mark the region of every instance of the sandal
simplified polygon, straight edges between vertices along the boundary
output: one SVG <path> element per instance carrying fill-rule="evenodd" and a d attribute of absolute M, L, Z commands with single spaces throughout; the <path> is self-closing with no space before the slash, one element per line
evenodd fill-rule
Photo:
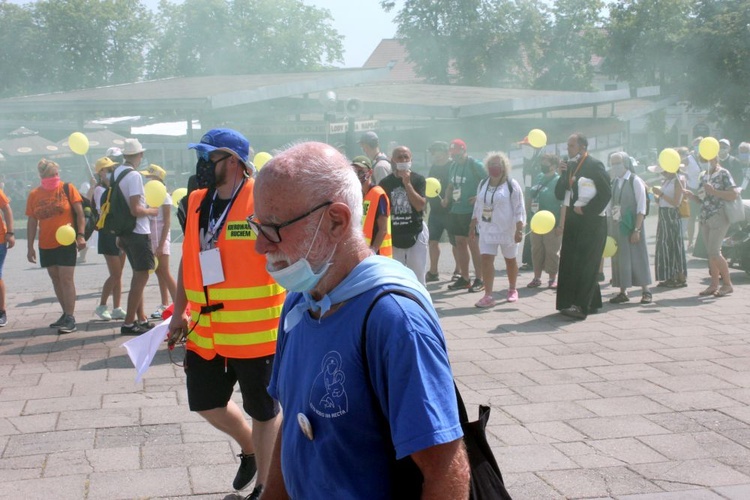
<path fill-rule="evenodd" d="M 526 286 L 529 288 L 536 288 L 542 285 L 542 283 L 541 279 L 537 278 L 535 278 Z"/>
<path fill-rule="evenodd" d="M 548 288 L 551 289 L 557 289 L 558 283 L 557 285 L 557 280 L 549 280 L 548 284 Z"/>
<path fill-rule="evenodd" d="M 652 294 L 649 292 L 643 292 L 642 297 L 640 303 L 643 304 L 648 304 L 652 303 Z"/>
<path fill-rule="evenodd" d="M 716 297 L 723 297 L 732 293 L 733 293 L 733 287 L 728 285 L 723 285 L 720 289 L 715 292 L 714 295 Z"/>
<path fill-rule="evenodd" d="M 609 302 L 615 304 L 624 303 L 629 301 L 630 300 L 628 296 L 624 293 L 620 292 L 622 293 L 619 293 L 615 296 L 609 299 Z"/>
<path fill-rule="evenodd" d="M 704 290 L 700 292 L 699 291 L 699 296 L 709 296 L 713 295 L 717 293 L 717 288 L 715 287 L 709 287 Z"/>

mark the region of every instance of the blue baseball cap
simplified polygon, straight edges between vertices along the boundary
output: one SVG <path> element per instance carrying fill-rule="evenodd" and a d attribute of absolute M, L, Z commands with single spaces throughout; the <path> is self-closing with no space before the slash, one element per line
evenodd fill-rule
<path fill-rule="evenodd" d="M 210 130 L 203 135 L 199 143 L 189 143 L 188 149 L 194 149 L 198 152 L 207 155 L 214 151 L 218 150 L 225 151 L 234 155 L 240 159 L 249 169 L 254 170 L 254 166 L 249 159 L 250 149 L 250 143 L 241 133 L 235 130 L 226 128 L 218 128 Z"/>

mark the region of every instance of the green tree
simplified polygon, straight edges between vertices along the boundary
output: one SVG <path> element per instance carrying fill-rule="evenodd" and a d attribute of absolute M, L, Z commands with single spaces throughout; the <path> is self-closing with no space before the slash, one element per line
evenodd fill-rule
<path fill-rule="evenodd" d="M 1 0 L 0 5 L 0 67 L 3 73 L 0 83 L 0 96 L 5 97 L 24 93 L 28 85 L 30 78 L 27 62 L 35 32 L 33 28 L 33 19 L 30 9 Z"/>
<path fill-rule="evenodd" d="M 42 0 L 32 5 L 35 36 L 26 60 L 29 71 L 36 84 L 44 82 L 48 88 L 40 90 L 67 90 L 136 81 L 142 77 L 144 47 L 148 44 L 152 26 L 148 10 L 137 0 Z"/>
<path fill-rule="evenodd" d="M 683 39 L 682 50 L 686 68 L 685 77 L 681 79 L 684 97 L 696 107 L 711 110 L 714 119 L 722 123 L 729 136 L 735 140 L 746 140 L 750 135 L 750 94 L 748 90 L 750 75 L 750 0 L 701 0 L 697 2 L 690 30 Z"/>
<path fill-rule="evenodd" d="M 610 6 L 609 22 L 607 26 L 607 41 L 605 51 L 606 56 L 603 66 L 606 73 L 634 85 L 660 85 L 664 90 L 676 87 L 684 75 L 684 61 L 679 55 L 683 41 L 690 34 L 691 8 L 694 2 L 690 0 L 619 0 Z"/>
<path fill-rule="evenodd" d="M 522 84 L 529 79 L 529 73 L 540 52 L 540 36 L 544 22 L 545 7 L 543 3 L 537 0 L 405 0 L 399 9 L 395 19 L 397 26 L 397 37 L 402 40 L 408 52 L 408 60 L 414 64 L 417 73 L 431 83 L 490 86 Z M 384 0 L 380 3 L 387 12 L 396 8 L 396 1 Z"/>
<path fill-rule="evenodd" d="M 594 68 L 591 62 L 594 56 L 601 55 L 604 37 L 601 29 L 604 4 L 601 0 L 558 0 L 552 4 L 550 25 L 545 34 L 545 50 L 540 62 L 542 70 L 534 85 L 537 89 L 546 89 L 588 91 L 592 89 L 592 82 L 594 74 Z"/>
<path fill-rule="evenodd" d="M 187 0 L 182 4 L 173 4 L 166 0 L 161 0 L 157 17 L 157 38 L 148 56 L 147 73 L 150 77 L 189 76 L 223 74 L 240 74 L 305 71 L 320 69 L 343 60 L 342 38 L 331 25 L 332 20 L 330 11 L 304 5 L 300 0 Z"/>

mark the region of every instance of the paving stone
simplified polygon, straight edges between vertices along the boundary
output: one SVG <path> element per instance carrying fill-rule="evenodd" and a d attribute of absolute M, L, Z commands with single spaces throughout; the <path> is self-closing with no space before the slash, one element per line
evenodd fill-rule
<path fill-rule="evenodd" d="M 580 467 L 585 469 L 594 468 L 623 466 L 623 462 L 607 455 L 603 453 L 586 442 L 574 442 L 570 443 L 557 443 L 552 445 L 572 460 Z"/>
<path fill-rule="evenodd" d="M 158 497 L 170 495 L 187 497 L 191 494 L 191 487 L 187 467 L 164 467 L 146 470 L 93 473 L 89 476 L 90 480 L 88 499 L 93 500 L 124 499 Z"/>
<path fill-rule="evenodd" d="M 46 457 L 45 455 L 34 455 L 32 456 L 6 458 L 0 459 L 0 488 L 2 488 L 1 484 L 6 482 L 38 478 L 41 476 L 41 472 L 44 466 Z"/>
<path fill-rule="evenodd" d="M 534 474 L 530 473 L 506 473 L 502 470 L 504 481 L 506 488 L 513 498 L 526 499 L 563 500 L 565 497 L 555 490 L 548 484 Z"/>
<path fill-rule="evenodd" d="M 595 439 L 609 439 L 650 435 L 659 434 L 666 434 L 667 430 L 649 421 L 642 416 L 638 415 L 631 415 L 624 417 L 608 417 L 576 419 L 567 421 L 567 423 L 589 437 Z"/>
<path fill-rule="evenodd" d="M 606 455 L 627 464 L 633 464 L 657 462 L 665 461 L 665 457 L 647 446 L 637 439 L 633 438 L 619 438 L 588 441 L 591 446 Z"/>
<path fill-rule="evenodd" d="M 678 491 L 683 490 L 688 486 L 696 488 L 701 487 L 710 487 L 745 484 L 750 484 L 750 477 L 712 459 L 696 460 L 672 461 L 659 463 L 631 465 L 631 469 L 637 473 L 668 491 Z"/>
<path fill-rule="evenodd" d="M 102 428 L 96 429 L 96 436 L 95 447 L 105 449 L 118 448 L 122 448 L 130 446 L 161 446 L 179 444 L 183 443 L 182 428 L 179 424 L 165 424 L 163 425 L 148 425 L 124 427 L 106 428 Z M 216 429 L 216 435 L 221 434 Z"/>
<path fill-rule="evenodd" d="M 58 420 L 57 429 L 63 430 L 128 426 L 140 424 L 140 409 L 136 408 L 106 408 L 103 409 L 67 411 L 61 412 Z"/>
<path fill-rule="evenodd" d="M 728 486 L 714 488 L 717 493 L 730 500 L 747 500 L 750 496 L 750 484 L 744 484 L 746 485 Z"/>
<path fill-rule="evenodd" d="M 577 384 L 561 384 L 552 386 L 529 386 L 517 387 L 514 390 L 529 401 L 534 403 L 541 402 L 566 401 L 572 401 L 582 399 L 592 399 L 597 397 L 597 394 Z"/>
<path fill-rule="evenodd" d="M 646 380 L 636 379 L 626 379 L 607 382 L 586 382 L 581 385 L 602 397 L 608 398 L 611 397 L 623 397 L 641 395 L 647 395 L 664 393 L 668 393 L 671 391 Z"/>
<path fill-rule="evenodd" d="M 45 454 L 64 451 L 69 451 L 87 449 L 93 448 L 94 436 L 93 430 L 89 429 L 83 430 L 72 430 L 16 435 L 10 437 L 4 453 L 4 457 L 12 457 Z"/>
<path fill-rule="evenodd" d="M 87 480 L 86 476 L 82 475 L 69 475 L 64 477 L 42 478 L 38 478 L 8 481 L 2 483 L 2 494 L 4 498 L 13 499 L 40 499 L 44 498 L 67 499 L 81 499 L 86 498 Z"/>
<path fill-rule="evenodd" d="M 237 471 L 237 464 L 224 464 L 193 466 L 189 466 L 189 474 L 194 493 L 199 494 L 213 494 L 212 498 L 216 498 L 216 492 L 227 491 L 231 490 L 231 484 Z M 252 490 L 252 484 L 245 491 L 242 498 Z"/>
<path fill-rule="evenodd" d="M 641 477 L 624 467 L 605 467 L 603 468 L 582 469 L 567 471 L 541 471 L 537 474 L 559 491 L 567 498 L 584 498 L 597 496 L 604 497 L 610 497 L 634 493 L 653 492 L 663 491 L 658 486 Z"/>
<path fill-rule="evenodd" d="M 98 409 L 102 407 L 102 398 L 98 395 L 92 396 L 79 396 L 31 400 L 25 405 L 24 414 L 28 415 L 32 414 L 53 413 L 64 411 L 77 410 L 85 410 Z"/>
<path fill-rule="evenodd" d="M 544 444 L 530 445 L 506 446 L 497 449 L 493 449 L 497 461 L 502 472 L 522 472 L 578 468 L 577 464 L 569 459 L 562 453 L 550 445 Z"/>
<path fill-rule="evenodd" d="M 523 423 L 553 421 L 588 417 L 594 414 L 574 403 L 561 401 L 560 402 L 538 403 L 523 405 L 505 406 L 503 410 Z"/>
<path fill-rule="evenodd" d="M 9 417 L 7 420 L 21 433 L 33 433 L 54 431 L 58 420 L 58 414 L 44 414 L 42 415 L 37 415 L 14 417 Z"/>
<path fill-rule="evenodd" d="M 682 490 L 680 491 L 657 493 L 651 493 L 630 495 L 626 495 L 618 497 L 618 500 L 719 500 L 725 498 L 709 490 Z"/>
<path fill-rule="evenodd" d="M 698 375 L 692 375 L 650 378 L 650 381 L 656 384 L 675 392 L 729 389 L 736 388 L 736 386 L 711 375 L 702 374 Z"/>
<path fill-rule="evenodd" d="M 669 459 L 678 460 L 686 460 L 738 456 L 745 457 L 750 463 L 750 450 L 714 432 L 701 432 L 697 433 L 675 435 L 671 434 L 652 436 L 639 436 L 641 441 Z"/>
<path fill-rule="evenodd" d="M 575 384 L 589 382 L 598 382 L 603 380 L 601 377 L 585 369 L 578 368 L 572 369 L 545 370 L 541 371 L 523 371 L 524 375 L 536 383 L 542 385 L 571 384 Z"/>
<path fill-rule="evenodd" d="M 643 396 L 629 396 L 627 397 L 619 397 L 577 401 L 577 403 L 597 415 L 602 416 L 643 415 L 648 414 L 670 412 L 671 410 Z"/>
<path fill-rule="evenodd" d="M 662 405 L 677 411 L 704 410 L 710 409 L 734 407 L 738 405 L 737 401 L 722 395 L 718 392 L 701 390 L 695 391 L 686 391 L 683 392 L 654 394 L 649 395 L 650 398 Z"/>

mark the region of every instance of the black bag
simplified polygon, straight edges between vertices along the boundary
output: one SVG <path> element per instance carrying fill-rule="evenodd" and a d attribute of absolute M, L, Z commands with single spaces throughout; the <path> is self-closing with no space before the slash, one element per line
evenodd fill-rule
<path fill-rule="evenodd" d="M 119 186 L 120 181 L 134 169 L 128 168 L 122 171 L 106 191 L 102 194 L 101 213 L 96 227 L 101 231 L 118 236 L 132 233 L 136 224 L 136 218 L 131 214 L 129 203 Z"/>
<path fill-rule="evenodd" d="M 479 405 L 479 419 L 470 423 L 464 403 L 457 386 L 454 382 L 459 418 L 464 434 L 463 440 L 467 451 L 471 474 L 469 499 L 474 500 L 512 500 L 505 487 L 501 472 L 486 437 L 486 428 L 490 413 L 490 407 Z M 392 499 L 417 499 L 421 497 L 423 478 L 420 470 L 410 456 L 397 460 L 394 453 L 392 468 L 394 477 L 393 486 L 398 489 L 392 492 Z M 366 347 L 366 328 L 368 320 L 374 306 L 381 297 L 391 294 L 399 295 L 412 299 L 424 308 L 419 299 L 409 292 L 400 289 L 382 290 L 375 296 L 365 314 L 361 334 L 361 349 L 364 368 L 373 399 L 377 400 L 370 376 Z M 385 413 L 382 415 L 388 439 L 392 438 Z"/>
<path fill-rule="evenodd" d="M 82 195 L 82 208 L 84 216 L 84 230 L 83 232 L 85 240 L 88 240 L 96 229 L 96 225 L 99 217 L 99 215 L 95 207 L 88 198 Z M 77 216 L 74 209 L 72 207 L 72 203 L 70 199 L 70 183 L 63 183 L 63 189 L 73 212 L 73 222 L 72 226 L 77 233 L 81 233 L 77 226 Z"/>

